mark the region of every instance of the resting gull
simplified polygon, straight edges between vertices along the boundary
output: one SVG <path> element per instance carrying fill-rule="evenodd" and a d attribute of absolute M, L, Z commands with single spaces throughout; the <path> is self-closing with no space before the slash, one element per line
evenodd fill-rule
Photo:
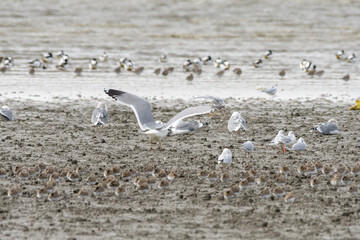
<path fill-rule="evenodd" d="M 99 102 L 97 106 L 93 111 L 92 115 L 91 120 L 95 127 L 96 126 L 102 126 L 106 124 L 108 120 L 108 113 L 106 104 L 102 102 Z"/>
<path fill-rule="evenodd" d="M 135 114 L 140 128 L 145 134 L 149 136 L 150 146 L 151 151 L 152 149 L 152 139 L 159 141 L 160 147 L 161 150 L 161 139 L 169 135 L 170 129 L 177 124 L 183 119 L 193 116 L 200 115 L 213 112 L 213 111 L 224 108 L 224 106 L 203 106 L 191 107 L 184 110 L 177 114 L 173 117 L 165 124 L 161 122 L 155 122 L 151 109 L 150 103 L 144 99 L 132 94 L 118 90 L 110 89 L 105 89 L 104 92 L 116 100 L 121 104 L 128 106 L 132 108 Z"/>
<path fill-rule="evenodd" d="M 260 91 L 273 96 L 274 95 L 276 94 L 277 90 L 276 86 L 271 86 L 273 87 L 265 88 L 261 87 L 257 88 L 259 91 L 260 89 Z"/>
<path fill-rule="evenodd" d="M 0 110 L 0 120 L 5 121 L 12 121 L 13 119 L 13 114 L 9 107 L 7 106 L 2 106 Z"/>
<path fill-rule="evenodd" d="M 307 145 L 306 144 L 303 138 L 299 138 L 298 142 L 293 145 L 291 149 L 295 151 L 303 151 L 305 150 Z"/>
<path fill-rule="evenodd" d="M 248 141 L 242 144 L 242 148 L 245 150 L 245 154 L 250 154 L 254 149 L 255 148 L 252 142 L 250 141 Z"/>
<path fill-rule="evenodd" d="M 321 134 L 328 135 L 338 134 L 339 130 L 339 128 L 336 119 L 331 119 L 327 122 L 318 124 L 318 125 L 311 129 L 311 131 L 317 131 L 321 133 Z"/>
<path fill-rule="evenodd" d="M 232 133 L 234 131 L 239 131 L 240 129 L 244 129 L 242 130 L 246 131 L 246 121 L 241 115 L 239 112 L 234 112 L 230 118 L 228 122 L 228 130 Z"/>
<path fill-rule="evenodd" d="M 230 165 L 232 161 L 232 155 L 231 151 L 227 148 L 225 148 L 222 152 L 220 156 L 218 158 L 218 165 L 219 163 L 221 170 L 223 166 L 224 165 L 230 166 Z"/>
<path fill-rule="evenodd" d="M 198 120 L 187 122 L 180 120 L 178 123 L 173 125 L 170 129 L 169 136 L 183 134 L 194 133 L 201 128 L 209 124 L 207 123 L 202 123 Z"/>

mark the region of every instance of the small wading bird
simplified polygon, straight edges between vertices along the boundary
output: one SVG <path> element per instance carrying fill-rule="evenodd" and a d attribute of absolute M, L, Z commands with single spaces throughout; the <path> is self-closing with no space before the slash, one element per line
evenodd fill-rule
<path fill-rule="evenodd" d="M 179 113 L 172 118 L 165 124 L 159 121 L 155 121 L 152 114 L 151 109 L 150 103 L 144 99 L 132 94 L 125 92 L 117 90 L 111 89 L 105 89 L 104 92 L 116 100 L 121 104 L 131 107 L 135 114 L 140 128 L 145 134 L 149 136 L 150 148 L 152 151 L 152 139 L 159 141 L 160 149 L 162 149 L 161 144 L 161 139 L 171 134 L 171 128 L 179 123 L 183 119 L 193 116 L 201 115 L 213 112 L 219 109 L 225 108 L 222 106 L 203 106 L 191 107 L 184 110 Z M 185 130 L 184 133 L 188 133 Z"/>
<path fill-rule="evenodd" d="M 286 73 L 284 69 L 279 72 L 279 76 L 283 78 L 284 76 L 285 78 Z"/>

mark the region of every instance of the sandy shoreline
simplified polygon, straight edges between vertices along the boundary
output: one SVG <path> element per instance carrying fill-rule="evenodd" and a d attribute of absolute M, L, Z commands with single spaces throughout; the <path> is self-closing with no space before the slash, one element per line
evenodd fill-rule
<path fill-rule="evenodd" d="M 351 167 L 359 161 L 359 111 L 347 111 L 351 103 L 326 101 L 322 99 L 315 101 L 278 101 L 254 99 L 239 102 L 232 99 L 227 99 L 227 108 L 213 116 L 199 117 L 203 121 L 209 121 L 210 125 L 194 135 L 166 138 L 163 142 L 163 150 L 148 151 L 148 139 L 140 132 L 134 115 L 130 108 L 124 107 L 109 99 L 109 124 L 103 129 L 96 131 L 91 126 L 90 118 L 92 110 L 97 104 L 97 100 L 87 100 L 55 102 L 45 102 L 9 100 L 5 103 L 12 108 L 15 114 L 15 122 L 1 122 L 1 165 L 7 169 L 8 178 L 0 180 L 1 218 L 0 239 L 67 239 L 73 237 L 77 239 L 116 239 L 120 238 L 195 239 L 256 239 L 357 239 L 360 234 L 359 220 L 360 216 L 359 196 L 350 196 L 346 191 L 346 187 L 334 187 L 329 184 L 330 176 L 318 175 L 322 183 L 318 190 L 312 190 L 309 185 L 310 178 L 298 175 L 296 171 L 297 166 L 308 161 L 325 163 L 334 166 L 343 163 Z M 119 179 L 126 189 L 126 196 L 118 197 L 109 189 L 102 198 L 91 197 L 89 205 L 78 199 L 76 193 L 83 187 L 90 189 L 83 178 L 79 183 L 73 183 L 61 180 L 56 187 L 62 194 L 62 199 L 55 203 L 36 199 L 35 192 L 41 185 L 37 180 L 21 181 L 12 174 L 11 167 L 17 164 L 31 166 L 40 162 L 61 169 L 66 166 L 75 167 L 81 165 L 93 173 L 100 179 L 105 168 L 118 163 L 122 169 L 133 167 L 141 176 L 141 169 L 150 163 L 168 171 L 174 168 L 179 176 L 167 190 L 153 189 L 146 194 L 138 193 L 132 183 Z M 258 175 L 263 174 L 272 180 L 281 164 L 285 164 L 291 169 L 285 190 L 294 192 L 296 199 L 294 204 L 285 204 L 283 198 L 264 200 L 257 196 L 260 187 L 253 187 L 230 201 L 217 201 L 217 196 L 238 181 L 245 165 L 251 163 Z M 264 140 L 274 137 L 279 129 L 294 130 L 297 137 L 304 137 L 309 149 L 301 155 L 290 153 L 286 155 L 277 154 Z M 230 169 L 231 180 L 227 183 L 217 182 L 213 184 L 197 179 L 199 169 L 213 170 L 218 156 L 226 146 L 233 152 L 233 163 Z M 155 119 L 166 121 L 183 108 L 199 104 L 176 100 L 153 100 L 152 105 Z M 249 130 L 236 140 L 226 129 L 228 117 L 237 109 L 246 118 Z M 322 136 L 308 131 L 314 124 L 325 121 L 333 117 L 338 120 L 341 132 L 338 136 Z M 7 188 L 18 183 L 23 189 L 23 198 L 12 200 L 7 197 Z M 239 145 L 248 140 L 252 140 L 256 148 L 251 158 L 245 158 Z M 360 178 L 351 175 L 351 183 L 359 186 Z M 270 189 L 275 188 L 272 182 Z"/>

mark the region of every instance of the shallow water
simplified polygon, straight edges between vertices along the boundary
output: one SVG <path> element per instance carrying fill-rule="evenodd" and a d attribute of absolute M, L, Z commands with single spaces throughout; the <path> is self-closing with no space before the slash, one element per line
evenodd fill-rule
<path fill-rule="evenodd" d="M 278 85 L 277 98 L 282 99 L 323 97 L 333 99 L 354 99 L 360 96 L 359 63 L 347 63 L 336 59 L 334 54 L 342 48 L 349 55 L 353 52 L 358 55 L 360 24 L 360 2 L 342 1 L 314 1 L 305 5 L 303 1 L 199 1 L 74 1 L 9 1 L 0 3 L 0 56 L 14 56 L 15 64 L 12 70 L 0 75 L 0 88 L 1 98 L 29 98 L 43 100 L 86 97 L 106 98 L 103 88 L 117 88 L 147 97 L 168 98 L 190 98 L 201 95 L 212 95 L 222 97 L 246 98 L 253 97 L 268 97 L 263 93 L 256 91 L 256 87 Z M 238 79 L 230 70 L 221 78 L 215 77 L 216 70 L 212 65 L 203 67 L 203 74 L 190 83 L 185 80 L 187 74 L 182 71 L 181 66 L 184 60 L 208 55 L 229 59 L 232 69 L 239 66 L 244 72 Z M 59 72 L 55 68 L 56 61 L 45 70 L 38 70 L 34 76 L 29 76 L 26 62 L 39 57 L 42 52 L 50 51 L 54 53 L 62 49 L 72 57 L 72 67 L 66 72 Z M 131 59 L 135 66 L 145 66 L 145 71 L 139 76 L 129 72 L 122 72 L 118 77 L 113 71 L 118 59 L 125 56 Z M 298 68 L 302 59 L 310 59 L 325 73 L 321 78 L 308 76 Z M 87 65 L 90 59 L 99 56 L 104 50 L 110 55 L 109 63 L 101 63 L 96 71 L 87 70 Z M 273 49 L 273 59 L 265 62 L 263 68 L 257 70 L 252 66 L 252 62 L 262 57 L 267 49 Z M 154 75 L 153 71 L 156 67 L 175 66 L 175 72 L 166 77 Z M 85 69 L 82 77 L 74 77 L 73 69 L 77 66 L 81 66 Z M 164 64 L 158 62 L 158 57 L 162 54 L 167 54 L 168 62 Z M 348 72 L 352 77 L 348 83 L 339 79 Z M 286 77 L 282 79 L 277 75 L 282 68 L 286 69 Z"/>

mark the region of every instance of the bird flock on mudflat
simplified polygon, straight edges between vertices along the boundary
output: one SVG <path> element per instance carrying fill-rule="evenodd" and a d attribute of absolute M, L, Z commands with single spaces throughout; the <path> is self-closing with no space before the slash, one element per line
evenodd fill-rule
<path fill-rule="evenodd" d="M 196 57 L 193 60 L 189 59 L 185 60 L 182 65 L 182 70 L 186 73 L 190 73 L 184 78 L 190 82 L 194 80 L 196 75 L 201 75 L 203 71 L 203 66 L 212 64 L 212 60 L 214 67 L 219 70 L 214 74 L 218 77 L 221 77 L 229 70 L 231 65 L 228 60 L 218 57 L 213 61 L 212 56 Z M 71 69 L 71 60 L 70 55 L 61 50 L 55 54 L 48 52 L 41 54 L 41 57 L 32 60 L 27 63 L 29 70 L 29 74 L 34 75 L 35 73 L 35 69 L 47 70 L 56 58 L 58 64 L 55 64 L 55 68 L 60 71 L 67 71 Z M 117 66 L 113 69 L 116 74 L 120 74 L 122 70 L 130 71 L 136 74 L 141 74 L 145 69 L 143 66 L 135 67 L 132 60 L 126 57 L 120 57 L 116 62 Z M 300 69 L 302 70 L 308 75 L 312 77 L 315 76 L 321 77 L 325 72 L 324 70 L 318 70 L 316 65 L 310 60 L 303 59 L 300 64 Z M 109 55 L 105 52 L 98 57 L 92 58 L 88 60 L 88 68 L 91 71 L 98 69 L 99 63 L 105 64 L 109 64 Z M 4 57 L 0 56 L 0 72 L 5 73 L 14 67 L 14 57 Z M 272 59 L 273 55 L 273 50 L 267 50 L 263 56 L 264 57 L 252 62 L 253 67 L 258 68 L 262 68 L 263 64 Z M 351 63 L 356 62 L 356 55 L 353 53 L 347 57 L 343 49 L 335 54 L 337 60 Z M 166 76 L 172 73 L 175 69 L 175 67 L 167 67 L 163 68 L 159 67 L 153 70 L 154 74 Z M 276 94 L 276 86 L 269 87 L 260 87 L 257 89 L 272 96 Z M 76 76 L 81 76 L 83 70 L 83 66 L 75 66 L 72 70 Z M 163 54 L 158 58 L 160 64 L 165 63 L 168 61 L 167 55 Z M 234 76 L 240 76 L 243 72 L 241 68 L 237 67 L 233 69 Z M 284 78 L 287 70 L 283 69 L 277 74 L 282 78 Z M 340 78 L 345 81 L 349 81 L 351 75 L 347 74 Z"/>
<path fill-rule="evenodd" d="M 91 196 L 98 197 L 104 196 L 107 190 L 118 196 L 126 195 L 127 190 L 123 183 L 132 181 L 139 192 L 145 193 L 156 187 L 166 191 L 178 177 L 176 169 L 164 170 L 148 164 L 144 169 L 138 170 L 131 168 L 121 169 L 119 165 L 107 167 L 100 178 L 80 165 L 75 169 L 69 166 L 59 169 L 52 166 L 46 166 L 43 162 L 33 166 L 17 165 L 7 170 L 0 165 L 0 178 L 12 177 L 17 178 L 21 181 L 29 181 L 33 183 L 42 185 L 36 191 L 36 198 L 46 198 L 50 201 L 58 201 L 63 197 L 61 192 L 55 189 L 64 180 L 72 183 L 87 184 L 77 193 L 79 198 L 87 201 Z M 201 169 L 196 176 L 202 181 L 209 181 L 209 183 L 219 182 L 233 185 L 220 194 L 218 199 L 229 200 L 250 189 L 255 189 L 257 184 L 259 197 L 266 199 L 272 196 L 276 198 L 283 197 L 285 202 L 290 203 L 295 201 L 296 191 L 285 192 L 284 186 L 289 186 L 289 178 L 294 177 L 294 173 L 309 178 L 309 184 L 311 188 L 316 189 L 324 185 L 325 180 L 331 173 L 330 182 L 331 186 L 346 186 L 349 194 L 354 195 L 358 193 L 358 188 L 355 184 L 351 184 L 352 180 L 351 175 L 355 177 L 360 176 L 360 165 L 348 166 L 344 164 L 340 164 L 335 168 L 328 165 L 324 165 L 320 162 L 310 162 L 301 165 L 296 169 L 291 169 L 284 164 L 280 166 L 278 172 L 273 178 L 269 179 L 249 163 L 244 166 L 240 178 L 232 179 L 231 168 L 233 155 L 230 149 L 225 148 L 220 154 L 213 169 Z M 151 151 L 152 149 L 152 140 L 158 141 L 161 149 L 161 140 L 168 136 L 182 134 L 195 133 L 205 125 L 198 120 L 185 122 L 183 120 L 189 117 L 207 114 L 214 114 L 224 108 L 223 104 L 192 107 L 186 109 L 177 114 L 166 123 L 154 120 L 149 102 L 141 97 L 123 91 L 112 89 L 104 89 L 105 93 L 121 104 L 132 108 L 142 132 L 149 137 Z M 289 151 L 301 152 L 307 150 L 307 145 L 302 137 L 296 140 L 295 132 L 291 131 L 286 135 L 283 130 L 279 130 L 277 134 L 271 141 L 270 146 L 276 146 L 276 153 L 280 147 L 283 154 Z M 228 130 L 231 134 L 230 138 L 234 137 L 234 132 L 237 138 L 242 132 L 246 132 L 248 127 L 244 118 L 239 112 L 233 112 L 228 121 Z M 105 103 L 100 102 L 93 112 L 90 120 L 95 128 L 103 127 L 107 124 L 109 116 L 107 107 Z M 309 129 L 323 135 L 333 135 L 339 133 L 339 127 L 335 118 L 319 124 Z M 12 112 L 9 107 L 3 106 L 0 111 L 1 120 L 10 121 L 14 119 Z M 251 157 L 251 153 L 256 149 L 252 141 L 244 141 L 241 146 L 247 157 Z M 23 189 L 18 185 L 8 188 L 8 197 L 13 198 L 20 197 Z M 205 97 L 213 100 L 217 103 L 224 103 L 220 99 Z"/>
<path fill-rule="evenodd" d="M 11 169 L 13 176 L 17 177 L 22 181 L 38 181 L 45 184 L 37 190 L 36 197 L 41 198 L 47 198 L 51 201 L 61 200 L 61 194 L 55 188 L 61 179 L 72 182 L 79 182 L 87 174 L 86 181 L 89 185 L 97 185 L 92 189 L 81 189 L 78 193 L 79 198 L 86 199 L 91 195 L 102 196 L 107 188 L 113 190 L 116 196 L 123 195 L 126 191 L 118 178 L 128 181 L 132 179 L 139 192 L 146 192 L 155 185 L 162 189 L 168 188 L 171 182 L 177 178 L 176 170 L 172 169 L 168 172 L 150 165 L 142 171 L 137 171 L 132 168 L 122 171 L 117 164 L 108 168 L 103 172 L 104 179 L 97 179 L 94 174 L 86 171 L 81 165 L 74 169 L 68 166 L 61 170 L 40 163 L 33 166 L 16 165 Z M 198 120 L 184 122 L 183 119 L 190 117 L 215 112 L 225 107 L 222 99 L 210 96 L 198 97 L 215 102 L 217 106 L 199 106 L 186 109 L 176 115 L 167 123 L 154 120 L 152 114 L 149 102 L 135 95 L 114 89 L 106 89 L 105 93 L 124 105 L 129 106 L 134 110 L 140 129 L 149 137 L 150 149 L 152 149 L 152 141 L 158 141 L 161 149 L 161 140 L 167 136 L 194 133 L 210 123 L 202 123 Z M 285 202 L 292 202 L 296 199 L 293 192 L 286 193 L 283 188 L 292 171 L 284 164 L 279 168 L 279 172 L 271 181 L 262 175 L 258 176 L 255 169 L 247 164 L 239 182 L 223 192 L 221 196 L 225 199 L 230 199 L 256 184 L 262 187 L 269 183 L 275 184 L 274 189 L 265 188 L 259 189 L 259 196 L 263 198 L 284 196 Z M 349 172 L 357 177 L 360 173 L 360 164 L 352 167 L 341 164 L 335 169 L 327 165 L 323 166 L 321 162 L 300 165 L 296 170 L 299 175 L 311 176 L 310 185 L 314 189 L 321 184 L 321 177 L 316 175 L 321 173 L 326 176 L 334 172 L 330 185 L 348 185 L 350 181 Z M 201 170 L 198 174 L 198 178 L 202 180 L 229 182 L 231 178 L 229 171 L 232 163 L 232 152 L 226 147 L 218 157 L 216 169 L 210 170 Z M 47 70 L 56 58 L 58 62 L 54 67 L 60 71 L 68 71 L 71 64 L 71 57 L 61 49 L 57 54 L 47 53 L 42 54 L 40 58 L 28 62 L 29 74 L 35 74 L 35 69 Z M 283 130 L 279 130 L 278 134 L 273 138 L 270 145 L 276 146 L 276 153 L 280 147 L 283 154 L 289 151 L 301 152 L 306 150 L 307 145 L 303 137 L 296 140 L 295 133 L 291 130 L 286 136 Z M 193 81 L 194 75 L 200 75 L 204 65 L 210 65 L 212 61 L 212 56 L 204 56 L 192 60 L 188 59 L 182 64 L 182 70 L 191 74 L 186 76 L 186 81 Z M 239 112 L 233 112 L 228 122 L 228 128 L 232 138 L 235 132 L 237 138 L 242 130 L 247 131 L 246 121 Z M 107 124 L 109 116 L 107 107 L 105 103 L 100 102 L 93 112 L 91 118 L 92 124 L 96 127 L 102 127 Z M 310 129 L 324 135 L 331 135 L 340 133 L 336 119 L 331 119 L 327 122 L 319 124 Z M 119 75 L 123 69 L 140 75 L 144 71 L 144 67 L 135 68 L 133 62 L 126 57 L 122 57 L 117 62 L 114 72 Z M 304 59 L 300 64 L 300 68 L 310 76 L 322 77 L 324 70 L 317 70 L 316 65 L 311 61 Z M 213 62 L 214 67 L 219 70 L 215 75 L 221 78 L 230 68 L 230 62 L 221 58 L 216 58 Z M 5 73 L 14 67 L 14 59 L 10 57 L 0 57 L 0 72 Z M 109 60 L 109 55 L 105 52 L 98 58 L 89 59 L 88 68 L 92 71 L 98 68 L 99 61 L 105 63 Z M 13 113 L 8 106 L 3 106 L 0 110 L 0 121 L 14 121 Z M 267 50 L 263 58 L 253 62 L 254 68 L 260 68 L 273 57 L 273 50 Z M 339 60 L 351 63 L 357 60 L 355 54 L 346 56 L 343 49 L 334 55 Z M 248 158 L 255 149 L 254 144 L 250 141 L 245 141 L 241 146 Z M 174 71 L 175 67 L 168 67 L 164 69 L 156 68 L 153 74 L 166 76 Z M 8 196 L 14 198 L 21 195 L 22 189 L 18 186 L 13 186 L 8 191 Z M 269 88 L 258 88 L 258 90 L 273 96 L 277 91 L 276 85 Z M 77 65 L 73 70 L 77 77 L 82 75 L 83 68 Z M 9 175 L 7 170 L 0 165 L 0 177 L 5 178 Z M 352 184 L 348 189 L 349 194 L 357 194 L 357 187 Z M 356 104 L 349 110 L 360 110 L 360 101 L 356 99 Z M 168 57 L 164 54 L 158 58 L 161 63 L 167 62 Z M 242 73 L 241 68 L 236 68 L 232 72 L 239 77 Z M 278 73 L 281 78 L 285 77 L 286 72 L 284 68 Z M 346 74 L 342 79 L 346 81 L 350 80 L 350 75 Z"/>

